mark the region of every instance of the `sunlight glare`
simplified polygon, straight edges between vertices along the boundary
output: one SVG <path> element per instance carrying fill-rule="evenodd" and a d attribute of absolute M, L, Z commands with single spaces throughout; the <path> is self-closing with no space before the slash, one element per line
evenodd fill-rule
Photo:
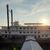
<path fill-rule="evenodd" d="M 43 25 L 48 25 L 48 20 L 46 19 L 42 19 L 41 22 Z"/>

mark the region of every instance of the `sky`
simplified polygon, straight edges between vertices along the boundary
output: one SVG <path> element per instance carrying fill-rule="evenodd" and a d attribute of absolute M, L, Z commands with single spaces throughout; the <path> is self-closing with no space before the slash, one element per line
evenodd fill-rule
<path fill-rule="evenodd" d="M 9 4 L 9 16 L 10 20 L 9 18 L 10 22 L 10 26 L 11 24 L 11 17 L 10 12 L 12 8 L 13 10 L 13 21 L 20 21 L 18 22 L 22 25 L 25 23 L 38 23 L 36 22 L 41 23 L 49 24 L 50 26 L 50 0 L 0 0 L 0 26 L 4 26 L 7 25 L 7 15 L 6 4 Z"/>

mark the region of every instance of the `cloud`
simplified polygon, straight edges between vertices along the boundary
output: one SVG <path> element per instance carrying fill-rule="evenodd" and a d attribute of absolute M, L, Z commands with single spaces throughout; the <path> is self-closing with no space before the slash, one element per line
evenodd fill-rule
<path fill-rule="evenodd" d="M 6 3 L 10 4 L 18 4 L 23 2 L 25 0 L 5 0 L 0 3 L 3 4 L 1 3 L 8 4 Z"/>
<path fill-rule="evenodd" d="M 49 12 L 50 14 L 50 0 L 40 0 L 42 1 L 38 2 L 32 6 L 32 10 L 27 12 L 26 10 L 24 14 L 22 15 L 27 17 L 26 18 L 28 17 L 29 20 L 36 22 L 34 21 L 38 22 L 37 21 L 39 22 L 41 19 L 42 18 L 46 18 L 48 20 L 48 24 L 50 20 L 49 21 L 50 16 Z M 30 16 L 30 19 L 29 18 Z"/>
<path fill-rule="evenodd" d="M 36 4 L 32 6 L 32 10 L 30 14 L 30 16 L 35 16 L 33 17 L 40 20 L 36 20 L 38 21 L 41 20 L 41 17 L 46 18 L 47 18 L 48 22 L 50 21 L 49 19 L 50 17 L 49 18 L 50 14 L 49 16 L 50 10 L 50 0 L 41 0 L 41 2 L 40 3 L 36 3 Z"/>
<path fill-rule="evenodd" d="M 34 13 L 45 12 L 50 11 L 50 1 L 48 0 L 42 0 L 41 2 L 34 5 L 33 4 L 32 10 Z M 48 2 L 49 2 L 49 3 L 48 4 Z"/>
<path fill-rule="evenodd" d="M 50 0 L 40 0 L 40 2 L 35 3 L 37 4 L 32 5 L 32 10 L 30 11 L 25 10 L 23 11 L 24 10 L 19 10 L 18 12 L 19 14 L 18 15 L 31 16 L 36 16 L 37 14 L 37 16 L 41 15 L 42 16 L 46 16 L 46 13 L 47 15 L 50 11 Z"/>
<path fill-rule="evenodd" d="M 50 0 L 40 0 L 40 2 L 35 3 L 37 4 L 32 5 L 32 10 L 26 15 L 29 16 L 36 16 L 36 17 L 40 15 L 41 16 L 45 16 L 49 14 L 50 10 Z"/>
<path fill-rule="evenodd" d="M 27 10 L 23 9 L 17 9 L 15 13 L 17 17 L 18 16 L 24 16 L 28 14 L 29 12 Z"/>
<path fill-rule="evenodd" d="M 14 6 L 21 4 L 23 4 L 21 3 L 25 1 L 23 0 L 2 0 L 4 1 L 0 0 L 0 13 L 2 13 L 6 12 L 6 4 L 9 4 L 9 9 L 13 9 L 15 7 L 16 10 L 16 7 Z M 12 7 L 12 5 L 13 5 L 13 6 Z"/>
<path fill-rule="evenodd" d="M 50 0 L 36 0 L 35 3 L 31 0 L 32 2 L 31 3 L 27 0 L 28 1 L 26 5 L 26 3 L 25 0 L 4 0 L 4 1 L 2 1 L 2 3 L 0 3 L 0 6 L 1 8 L 0 8 L 0 13 L 5 14 L 5 15 L 3 15 L 4 16 L 6 15 L 6 7 L 5 6 L 6 4 L 9 3 L 11 8 L 14 8 L 14 5 L 15 5 L 15 9 L 14 9 L 14 21 L 16 19 L 18 20 L 18 17 L 20 21 L 23 21 L 23 24 L 25 21 L 31 21 L 31 22 L 39 21 L 39 19 L 41 19 L 41 17 L 43 17 L 48 19 L 50 18 Z M 22 4 L 24 2 L 24 4 Z M 37 2 L 37 1 L 39 1 Z M 25 7 L 27 7 L 25 8 Z M 28 9 L 30 9 L 28 10 Z M 3 11 L 1 12 L 1 11 Z M 28 20 L 28 19 L 30 19 Z M 4 5 L 3 5 L 4 4 Z M 12 5 L 13 5 L 13 6 Z M 20 5 L 20 6 L 19 6 Z M 28 5 L 28 6 L 27 5 Z M 11 7 L 12 6 L 12 7 Z M 4 8 L 4 9 L 3 9 Z M 32 9 L 31 8 L 32 8 Z M 3 12 L 4 11 L 4 12 Z M 49 21 L 49 20 L 48 21 Z"/>

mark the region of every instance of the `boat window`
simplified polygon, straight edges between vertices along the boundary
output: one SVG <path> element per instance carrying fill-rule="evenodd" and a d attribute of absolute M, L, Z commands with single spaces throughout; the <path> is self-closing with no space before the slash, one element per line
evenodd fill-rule
<path fill-rule="evenodd" d="M 40 38 L 40 35 L 37 37 Z"/>
<path fill-rule="evenodd" d="M 4 32 L 7 33 L 7 31 Z"/>
<path fill-rule="evenodd" d="M 36 32 L 37 31 L 33 32 L 36 33 Z"/>
<path fill-rule="evenodd" d="M 22 29 L 22 27 L 19 28 Z"/>
<path fill-rule="evenodd" d="M 40 33 L 40 31 L 37 32 Z"/>
<path fill-rule="evenodd" d="M 5 39 L 7 36 L 8 35 L 5 35 Z"/>
<path fill-rule="evenodd" d="M 48 28 L 49 30 L 50 28 L 50 27 Z"/>
<path fill-rule="evenodd" d="M 33 27 L 30 28 L 33 29 Z"/>
<path fill-rule="evenodd" d="M 33 29 L 38 29 L 36 27 Z"/>
<path fill-rule="evenodd" d="M 33 33 L 32 31 L 31 33 Z"/>
<path fill-rule="evenodd" d="M 29 27 L 26 28 L 29 29 Z"/>
<path fill-rule="evenodd" d="M 47 37 L 48 37 L 48 35 L 44 35 Z"/>
<path fill-rule="evenodd" d="M 23 29 L 26 29 L 24 26 Z"/>
<path fill-rule="evenodd" d="M 21 31 L 20 33 L 22 33 Z"/>
<path fill-rule="evenodd" d="M 29 33 L 28 31 L 27 33 Z"/>
<path fill-rule="evenodd" d="M 24 31 L 23 33 L 25 33 Z"/>
<path fill-rule="evenodd" d="M 35 36 L 34 36 L 35 38 L 37 37 Z"/>
<path fill-rule="evenodd" d="M 41 36 L 44 37 L 44 35 Z"/>

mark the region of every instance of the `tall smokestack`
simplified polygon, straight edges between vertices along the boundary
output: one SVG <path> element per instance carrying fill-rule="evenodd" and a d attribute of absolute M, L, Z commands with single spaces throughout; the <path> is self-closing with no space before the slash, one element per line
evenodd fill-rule
<path fill-rule="evenodd" d="M 6 5 L 7 9 L 7 21 L 8 31 L 9 29 L 9 8 L 8 4 Z"/>
<path fill-rule="evenodd" d="M 11 8 L 11 26 L 13 26 L 13 12 Z"/>

